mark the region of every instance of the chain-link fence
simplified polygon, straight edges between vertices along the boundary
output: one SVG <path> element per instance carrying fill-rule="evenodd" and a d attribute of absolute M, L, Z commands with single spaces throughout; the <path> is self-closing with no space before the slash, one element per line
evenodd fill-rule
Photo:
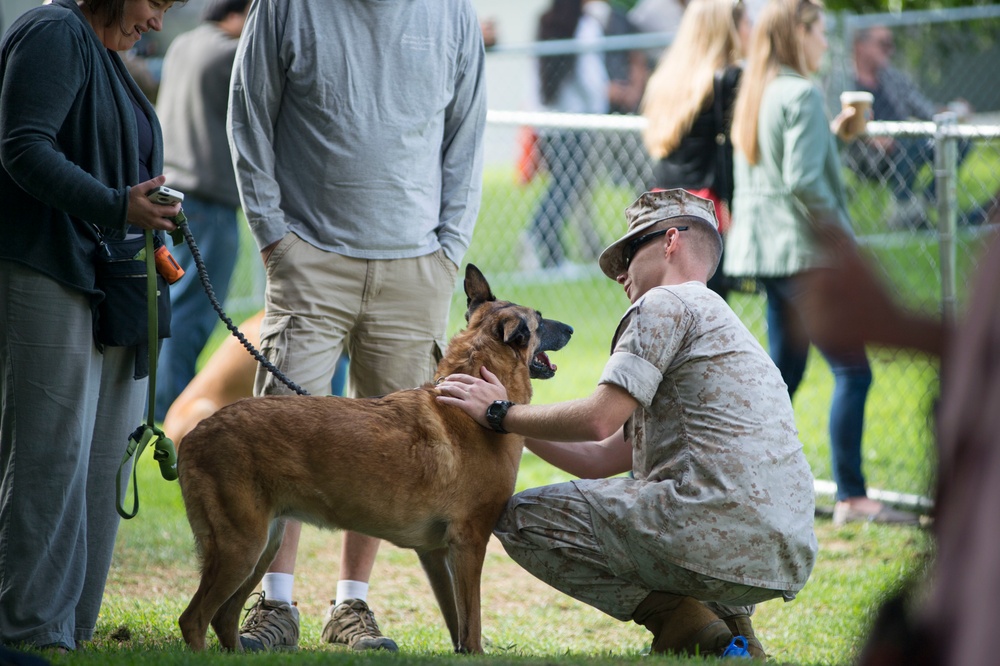
<path fill-rule="evenodd" d="M 536 127 L 543 143 L 553 133 L 575 132 L 588 136 L 587 141 L 556 140 L 559 147 L 586 177 L 576 181 L 558 215 L 559 224 L 539 230 L 537 220 L 550 218 L 545 207 L 555 207 L 550 192 L 554 178 L 544 171 L 525 185 L 514 166 L 488 171 L 482 213 L 469 260 L 485 266 L 501 293 L 511 285 L 545 285 L 542 308 L 559 308 L 571 313 L 569 321 L 597 345 L 585 371 L 577 369 L 580 394 L 588 392 L 599 374 L 614 325 L 627 304 L 618 286 L 604 278 L 593 262 L 598 250 L 619 236 L 624 228 L 623 208 L 641 192 L 651 167 L 640 143 L 641 118 L 510 112 L 490 112 L 488 142 L 508 146 L 524 136 L 523 127 Z M 946 117 L 942 123 L 871 123 L 870 136 L 928 142 L 932 159 L 918 175 L 917 184 L 929 187 L 934 203 L 926 207 L 918 223 L 891 224 L 894 207 L 891 184 L 896 172 L 864 175 L 845 154 L 845 174 L 852 217 L 859 238 L 904 302 L 916 309 L 935 313 L 959 307 L 985 239 L 993 230 L 986 222 L 995 201 L 990 194 L 1000 188 L 1000 128 L 993 126 L 956 126 Z M 871 350 L 875 379 L 866 414 L 865 465 L 871 486 L 912 495 L 926 495 L 933 466 L 933 439 L 928 417 L 938 389 L 936 364 L 908 353 Z M 795 401 L 801 435 L 817 478 L 830 479 L 827 428 L 827 414 L 833 382 L 825 363 L 816 354 Z M 766 345 L 762 298 L 750 281 L 728 298 L 734 310 Z M 554 266 L 544 266 L 543 257 L 552 255 L 544 246 L 560 245 L 566 260 Z M 875 492 L 876 496 L 913 503 L 921 500 Z M 966 158 L 959 169 L 957 157 L 963 143 Z"/>
<path fill-rule="evenodd" d="M 559 374 L 553 382 L 537 382 L 536 402 L 587 395 L 595 385 L 608 354 L 612 333 L 628 302 L 620 288 L 597 269 L 595 258 L 624 228 L 624 208 L 650 184 L 652 166 L 641 141 L 642 118 L 632 115 L 579 115 L 524 112 L 525 86 L 536 81 L 531 73 L 537 55 L 598 48 L 565 42 L 496 49 L 486 57 L 490 102 L 482 208 L 467 259 L 484 270 L 498 296 L 531 305 L 574 326 L 577 332 L 570 346 L 558 354 Z M 842 155 L 852 217 L 858 237 L 903 302 L 923 312 L 959 312 L 981 250 L 996 221 L 996 196 L 1000 188 L 1000 125 L 990 122 L 988 112 L 1000 110 L 997 89 L 971 83 L 987 79 L 987 69 L 971 74 L 966 86 L 936 89 L 928 68 L 910 64 L 935 93 L 968 99 L 985 122 L 956 124 L 946 115 L 933 122 L 870 122 L 866 146 L 848 146 Z M 933 474 L 934 448 L 930 416 L 939 387 L 935 361 L 908 353 L 873 349 L 870 354 L 875 378 L 867 406 L 863 450 L 865 471 L 874 496 L 906 504 L 925 505 Z M 825 363 L 815 352 L 794 403 L 800 434 L 821 491 L 831 491 L 827 420 L 834 380 Z M 935 32 L 943 24 L 959 30 L 970 21 L 996 21 L 1000 7 L 988 16 L 931 12 L 885 17 L 839 17 L 833 30 L 832 58 L 847 52 L 851 31 L 841 27 L 890 22 L 900 30 Z M 255 248 L 247 238 L 228 308 L 245 315 L 262 306 L 263 281 Z M 728 297 L 733 309 L 766 346 L 762 296 L 750 280 Z M 608 38 L 599 48 L 645 51 L 651 60 L 668 41 L 660 34 Z M 533 176 L 530 162 L 520 159 L 533 140 L 546 162 Z M 451 315 L 451 332 L 463 324 L 464 297 L 456 292 Z M 825 81 L 837 80 L 837 66 L 827 69 Z M 935 71 L 948 72 L 955 68 L 939 63 Z M 978 43 L 979 52 L 996 46 Z M 971 62 L 968 48 L 959 57 Z"/>
<path fill-rule="evenodd" d="M 853 48 L 855 39 L 861 31 L 882 27 L 889 31 L 890 39 L 887 45 L 891 65 L 911 77 L 923 95 L 941 106 L 960 99 L 980 118 L 991 118 L 994 122 L 1000 115 L 1000 88 L 992 84 L 996 77 L 996 67 L 1000 59 L 1000 5 L 954 7 L 949 9 L 860 15 L 841 13 L 832 18 L 829 29 L 830 45 L 828 63 L 822 75 L 831 111 L 835 110 L 839 92 L 854 87 Z"/>
<path fill-rule="evenodd" d="M 830 57 L 820 79 L 834 112 L 839 91 L 856 86 L 848 77 L 856 31 L 884 24 L 892 30 L 898 50 L 893 63 L 910 74 L 926 96 L 944 102 L 961 98 L 977 115 L 955 128 L 946 116 L 937 123 L 873 122 L 863 149 L 860 142 L 842 153 L 852 218 L 859 238 L 904 302 L 923 311 L 953 314 L 959 309 L 985 239 L 1000 190 L 1000 156 L 996 122 L 1000 109 L 997 88 L 979 83 L 989 80 L 996 61 L 1000 7 L 978 7 L 942 11 L 860 16 L 840 14 L 831 21 Z M 487 173 L 483 210 L 469 260 L 476 260 L 485 238 L 499 277 L 513 282 L 546 281 L 551 300 L 586 320 L 573 323 L 605 347 L 626 300 L 593 266 L 594 249 L 621 234 L 624 207 L 651 183 L 651 166 L 640 139 L 642 119 L 632 116 L 542 116 L 516 113 L 532 95 L 524 86 L 538 84 L 531 72 L 538 57 L 563 52 L 588 53 L 596 46 L 563 41 L 514 47 L 495 53 L 495 70 L 506 74 L 506 87 L 491 81 L 488 153 L 492 167 Z M 921 504 L 931 485 L 934 455 L 933 434 L 929 418 L 938 390 L 936 363 L 912 354 L 872 349 L 875 379 L 867 407 L 864 446 L 865 470 L 876 497 Z M 816 353 L 795 402 L 801 436 L 817 479 L 831 479 L 827 417 L 834 379 Z M 763 299 L 750 281 L 728 299 L 736 312 L 764 341 Z M 559 160 L 555 169 L 523 185 L 522 147 L 531 135 L 523 128 L 534 127 L 543 157 Z M 614 51 L 644 50 L 651 68 L 668 40 L 662 34 L 610 38 L 603 44 Z M 579 393 L 589 392 L 604 360 L 595 352 L 590 373 L 579 375 Z M 564 195 L 552 191 L 555 180 L 564 180 Z M 832 490 L 832 483 L 820 482 L 820 490 Z M 519 79 L 509 72 L 528 72 Z"/>

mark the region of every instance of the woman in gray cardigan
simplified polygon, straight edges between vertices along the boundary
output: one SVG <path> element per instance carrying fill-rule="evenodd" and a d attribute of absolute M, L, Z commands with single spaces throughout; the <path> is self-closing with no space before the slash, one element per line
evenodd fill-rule
<path fill-rule="evenodd" d="M 817 71 L 827 47 L 823 9 L 821 0 L 772 0 L 762 11 L 753 34 L 748 62 L 736 103 L 733 126 L 735 195 L 732 226 L 727 237 L 725 274 L 759 278 L 767 294 L 767 318 L 770 353 L 793 396 L 805 372 L 810 341 L 801 316 L 803 284 L 798 278 L 822 264 L 812 232 L 813 221 L 828 221 L 851 229 L 835 136 L 843 140 L 855 138 L 846 134 L 852 112 L 843 112 L 829 123 L 821 92 L 807 77 Z M 894 510 L 868 497 L 860 462 L 865 402 L 873 376 L 862 344 L 850 349 L 829 350 L 819 346 L 836 379 L 830 411 L 830 437 L 833 473 L 838 489 L 833 521 L 839 524 L 857 520 L 898 523 L 916 523 L 916 515 Z"/>
<path fill-rule="evenodd" d="M 117 52 L 129 49 L 149 30 L 159 31 L 171 0 L 56 0 L 27 12 L 9 27 L 0 46 L 0 238 L 0 535 L 0 643 L 34 645 L 64 652 L 93 637 L 119 521 L 115 508 L 115 475 L 131 431 L 141 420 L 148 381 L 134 379 L 136 351 L 131 347 L 98 347 L 94 340 L 94 307 L 104 294 L 95 286 L 95 256 L 105 243 L 145 229 L 172 230 L 179 207 L 153 204 L 144 195 L 163 182 L 161 133 L 152 107 L 135 85 Z"/>

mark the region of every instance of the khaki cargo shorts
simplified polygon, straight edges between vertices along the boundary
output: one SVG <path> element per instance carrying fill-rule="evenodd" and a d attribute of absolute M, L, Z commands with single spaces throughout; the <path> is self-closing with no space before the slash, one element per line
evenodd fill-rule
<path fill-rule="evenodd" d="M 350 367 L 347 396 L 369 397 L 418 386 L 432 379 L 446 343 L 448 313 L 456 282 L 457 268 L 442 251 L 415 258 L 384 260 L 358 259 L 319 249 L 290 232 L 278 243 L 267 262 L 266 314 L 261 326 L 261 353 L 292 381 L 313 395 L 328 395 L 336 364 L 343 349 L 349 351 Z M 258 366 L 253 395 L 289 394 L 293 391 L 263 368 Z"/>

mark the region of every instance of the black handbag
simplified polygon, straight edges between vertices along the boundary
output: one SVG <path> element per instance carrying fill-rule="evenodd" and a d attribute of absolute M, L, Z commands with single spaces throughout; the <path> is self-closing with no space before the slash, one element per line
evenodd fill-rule
<path fill-rule="evenodd" d="M 715 139 L 717 147 L 717 154 L 715 166 L 714 189 L 716 195 L 728 205 L 731 201 L 733 190 L 733 179 L 732 146 L 727 122 L 725 117 L 724 106 L 726 95 L 725 77 L 726 69 L 720 69 L 715 72 L 713 94 L 714 118 L 717 133 Z"/>
<path fill-rule="evenodd" d="M 96 285 L 105 295 L 98 303 L 94 328 L 95 339 L 101 345 L 117 347 L 141 347 L 145 349 L 148 344 L 147 325 L 147 266 L 145 258 L 145 238 L 141 237 L 119 241 L 103 240 L 97 251 L 95 262 Z M 169 337 L 171 309 L 167 282 L 159 273 L 156 277 L 157 291 L 157 328 L 158 338 Z M 162 246 L 162 241 L 154 235 L 154 243 Z"/>

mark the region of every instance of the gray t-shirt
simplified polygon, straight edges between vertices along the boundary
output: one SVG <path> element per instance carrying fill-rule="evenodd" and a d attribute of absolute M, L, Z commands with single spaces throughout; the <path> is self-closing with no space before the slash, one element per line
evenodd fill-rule
<path fill-rule="evenodd" d="M 598 522 L 598 529 L 616 530 L 613 540 L 621 540 L 621 526 L 628 525 L 626 557 L 645 572 L 655 571 L 657 563 L 664 560 L 726 581 L 788 592 L 801 590 L 813 568 L 818 545 L 813 531 L 814 501 L 813 477 L 799 442 L 788 390 L 771 359 L 722 298 L 698 282 L 651 289 L 626 312 L 616 334 L 612 355 L 599 381 L 621 386 L 642 404 L 625 426 L 632 444 L 634 485 L 591 483 L 581 487 L 595 511 L 607 520 Z"/>
<path fill-rule="evenodd" d="M 206 22 L 174 39 L 165 55 L 162 80 L 157 100 L 157 113 L 163 128 L 164 144 L 164 173 L 167 177 L 167 185 L 193 197 L 236 208 L 240 205 L 235 176 L 226 131 L 230 79 L 238 40 L 222 31 L 215 22 Z"/>
<path fill-rule="evenodd" d="M 396 259 L 423 256 L 441 249 L 458 266 L 469 245 L 480 203 L 486 109 L 483 42 L 478 20 L 469 0 L 294 0 L 260 0 L 252 4 L 237 53 L 232 80 L 228 130 L 244 212 L 260 249 L 293 232 L 317 248 L 360 259 Z"/>

